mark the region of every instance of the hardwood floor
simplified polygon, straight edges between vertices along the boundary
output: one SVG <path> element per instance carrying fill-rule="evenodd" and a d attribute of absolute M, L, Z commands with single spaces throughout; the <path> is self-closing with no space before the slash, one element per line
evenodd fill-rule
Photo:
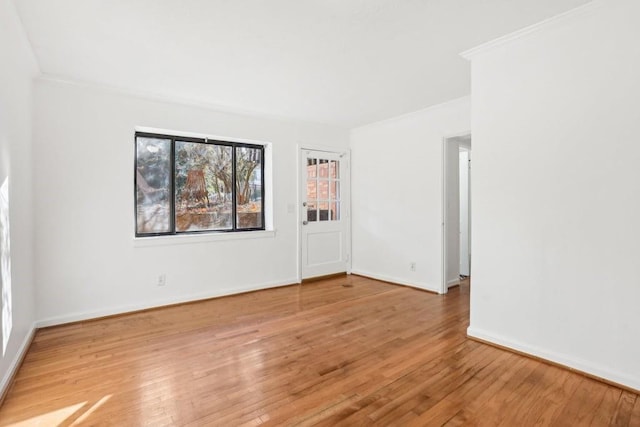
<path fill-rule="evenodd" d="M 347 276 L 303 284 L 76 324 L 39 330 L 0 412 L 0 426 L 42 425 L 195 426 L 320 425 L 396 425 L 419 426 L 495 425 L 514 426 L 541 425 L 573 426 L 588 425 L 640 426 L 640 400 L 637 395 L 553 366 L 467 339 L 465 334 L 469 313 L 469 286 L 465 283 L 442 296 L 355 276 Z"/>

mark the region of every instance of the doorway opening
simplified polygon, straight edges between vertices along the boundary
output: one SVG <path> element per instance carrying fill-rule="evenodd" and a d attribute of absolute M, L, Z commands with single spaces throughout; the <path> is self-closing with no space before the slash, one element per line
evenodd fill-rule
<path fill-rule="evenodd" d="M 448 289 L 470 281 L 471 273 L 471 137 L 469 133 L 445 138 L 443 144 L 443 257 L 441 293 L 447 293 Z"/>

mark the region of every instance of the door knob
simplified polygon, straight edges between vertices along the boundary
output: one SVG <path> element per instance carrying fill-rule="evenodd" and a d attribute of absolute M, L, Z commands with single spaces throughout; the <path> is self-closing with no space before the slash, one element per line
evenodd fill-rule
<path fill-rule="evenodd" d="M 308 220 L 307 222 L 306 220 L 302 222 L 303 225 L 307 225 L 308 224 Z"/>
<path fill-rule="evenodd" d="M 303 202 L 302 204 L 304 208 L 305 207 L 307 206 L 307 202 Z"/>

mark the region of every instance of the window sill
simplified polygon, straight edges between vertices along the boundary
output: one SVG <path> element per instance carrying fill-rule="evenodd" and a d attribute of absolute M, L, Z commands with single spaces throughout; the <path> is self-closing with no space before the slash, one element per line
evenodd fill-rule
<path fill-rule="evenodd" d="M 260 231 L 205 233 L 146 237 L 135 237 L 133 240 L 133 247 L 149 247 L 173 245 L 186 244 L 193 244 L 220 241 L 239 240 L 267 238 L 273 238 L 276 234 L 276 230 L 258 230 Z"/>

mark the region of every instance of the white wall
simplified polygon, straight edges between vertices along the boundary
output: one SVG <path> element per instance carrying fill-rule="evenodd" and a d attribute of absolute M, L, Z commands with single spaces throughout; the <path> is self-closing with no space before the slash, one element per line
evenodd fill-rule
<path fill-rule="evenodd" d="M 442 280 L 442 189 L 443 137 L 470 130 L 470 105 L 467 97 L 403 116 L 352 130 L 351 137 L 352 159 L 352 234 L 353 272 L 394 282 L 440 292 Z M 410 271 L 410 262 L 416 262 L 416 271 Z"/>
<path fill-rule="evenodd" d="M 640 390 L 640 279 L 634 268 L 640 258 L 640 138 L 638 133 L 640 89 L 640 27 L 636 21 L 640 13 L 640 2 L 633 0 L 612 0 L 600 2 L 527 35 L 472 53 L 473 179 L 473 283 L 471 293 L 471 335 L 559 362 Z"/>
<path fill-rule="evenodd" d="M 315 125 L 221 113 L 197 107 L 151 100 L 101 88 L 41 79 L 36 82 L 36 110 L 34 142 L 36 201 L 36 229 L 38 269 L 37 307 L 40 324 L 50 324 L 168 303 L 290 283 L 297 281 L 297 217 L 287 206 L 297 204 L 297 144 L 333 146 L 344 149 L 348 146 L 348 131 Z M 141 126 L 271 142 L 273 149 L 274 224 L 276 236 L 245 240 L 203 241 L 195 237 L 184 244 L 142 246 L 134 242 L 133 193 L 134 127 Z M 161 273 L 166 273 L 167 285 L 159 288 L 155 282 Z"/>
<path fill-rule="evenodd" d="M 32 79 L 38 72 L 38 68 L 12 3 L 7 0 L 0 0 L 0 51 L 2 55 L 0 66 L 0 186 L 9 178 L 9 214 L 11 241 L 11 289 L 12 327 L 6 352 L 0 359 L 0 389 L 5 387 L 9 376 L 32 332 L 35 319 L 34 289 L 32 180 L 31 141 L 32 113 Z"/>

